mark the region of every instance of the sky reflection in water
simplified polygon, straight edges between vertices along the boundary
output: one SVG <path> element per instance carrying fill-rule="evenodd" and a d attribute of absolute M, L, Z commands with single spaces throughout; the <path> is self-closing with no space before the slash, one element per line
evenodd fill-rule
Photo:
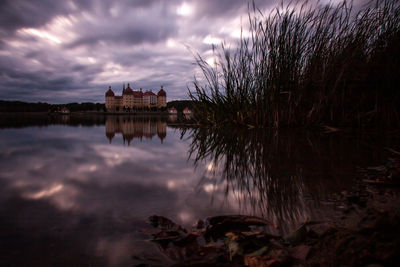
<path fill-rule="evenodd" d="M 156 214 L 167 216 L 185 225 L 191 225 L 197 218 L 218 214 L 222 212 L 233 213 L 234 209 L 228 207 L 210 206 L 210 193 L 196 191 L 198 181 L 191 162 L 187 160 L 188 141 L 181 141 L 179 130 L 167 128 L 165 120 L 162 125 L 165 131 L 162 143 L 158 133 L 153 134 L 153 123 L 143 123 L 143 136 L 134 135 L 128 147 L 129 133 L 124 132 L 124 137 L 117 131 L 110 145 L 105 126 L 75 127 L 59 124 L 46 127 L 6 128 L 0 130 L 0 167 L 2 240 L 9 240 L 2 245 L 2 252 L 9 252 L 11 257 L 16 254 L 25 255 L 48 252 L 64 255 L 65 260 L 73 255 L 71 261 L 80 261 L 77 255 L 84 254 L 84 263 L 89 257 L 91 262 L 104 261 L 112 265 L 130 262 L 133 249 L 137 249 L 137 230 L 142 227 L 146 227 L 143 222 L 148 216 Z M 153 245 L 140 243 L 141 249 Z M 135 123 L 131 121 L 126 123 L 128 128 Z M 12 262 L 14 258 L 7 258 L 2 260 Z M 63 254 L 66 249 L 71 252 Z"/>
<path fill-rule="evenodd" d="M 154 244 L 143 241 L 146 237 L 137 230 L 146 227 L 145 218 L 154 214 L 166 216 L 187 227 L 200 218 L 222 214 L 253 214 L 266 217 L 280 225 L 282 233 L 293 229 L 299 222 L 324 216 L 325 210 L 313 200 L 324 199 L 330 194 L 350 187 L 358 166 L 367 166 L 379 162 L 383 155 L 374 148 L 348 138 L 325 138 L 305 135 L 266 133 L 247 135 L 237 131 L 213 133 L 189 129 L 181 140 L 181 130 L 168 127 L 166 119 L 127 117 L 96 118 L 96 123 L 91 126 L 72 126 L 70 118 L 49 123 L 48 127 L 34 127 L 32 121 L 25 128 L 10 128 L 2 121 L 0 133 L 0 191 L 1 249 L 4 255 L 0 260 L 5 264 L 23 255 L 26 262 L 21 258 L 21 263 L 49 264 L 59 262 L 103 264 L 107 265 L 132 264 L 132 253 L 157 253 Z"/>

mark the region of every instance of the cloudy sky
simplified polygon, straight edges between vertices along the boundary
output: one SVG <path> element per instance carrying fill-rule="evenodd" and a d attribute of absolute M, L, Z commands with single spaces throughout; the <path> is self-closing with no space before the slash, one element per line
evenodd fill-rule
<path fill-rule="evenodd" d="M 238 38 L 240 31 L 241 21 L 247 21 L 247 1 L 243 0 L 100 0 L 67 0 L 63 1 L 43 0 L 1 0 L 0 5 L 0 100 L 44 101 L 52 103 L 82 102 L 87 101 L 104 102 L 104 93 L 110 84 L 117 93 L 121 93 L 123 82 L 128 83 L 135 89 L 139 88 L 157 90 L 164 84 L 169 100 L 187 98 L 187 89 L 197 72 L 190 49 L 206 58 L 212 58 L 211 43 L 219 44 L 223 40 L 230 42 Z M 277 0 L 259 0 L 255 3 L 262 9 L 270 9 L 276 5 Z"/>

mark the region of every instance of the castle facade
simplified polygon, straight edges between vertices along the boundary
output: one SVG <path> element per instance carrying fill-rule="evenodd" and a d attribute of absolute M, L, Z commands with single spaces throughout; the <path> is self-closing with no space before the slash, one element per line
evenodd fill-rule
<path fill-rule="evenodd" d="M 112 90 L 110 85 L 108 90 L 105 94 L 105 106 L 108 111 L 136 110 L 139 109 L 162 109 L 166 108 L 166 93 L 161 85 L 161 88 L 156 95 L 151 90 L 143 93 L 141 89 L 136 91 L 131 89 L 128 82 L 128 87 L 123 89 L 122 96 L 116 96 Z"/>

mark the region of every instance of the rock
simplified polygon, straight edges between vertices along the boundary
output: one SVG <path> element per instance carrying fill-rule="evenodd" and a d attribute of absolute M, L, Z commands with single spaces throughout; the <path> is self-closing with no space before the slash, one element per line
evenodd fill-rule
<path fill-rule="evenodd" d="M 187 232 L 186 229 L 175 223 L 171 220 L 165 217 L 161 216 L 153 215 L 148 218 L 149 221 L 152 226 L 157 227 L 164 230 L 175 230 L 180 231 Z"/>
<path fill-rule="evenodd" d="M 194 227 L 196 230 L 200 230 L 205 228 L 205 222 L 203 220 L 199 219 L 195 224 Z"/>
<path fill-rule="evenodd" d="M 261 218 L 253 216 L 235 215 L 231 215 L 229 216 L 219 216 L 208 218 L 206 222 L 209 226 L 206 228 L 205 237 L 207 241 L 211 239 L 215 241 L 224 237 L 226 233 L 231 232 L 247 232 L 251 231 L 250 226 L 271 226 L 275 228 L 278 227 L 271 222 Z"/>
<path fill-rule="evenodd" d="M 291 244 L 294 245 L 300 244 L 303 240 L 304 241 L 307 235 L 307 230 L 305 225 L 303 225 L 296 230 L 286 237 L 284 239 Z"/>
<path fill-rule="evenodd" d="M 307 257 L 311 247 L 306 245 L 300 245 L 293 248 L 289 248 L 288 250 L 291 256 L 292 257 L 297 260 L 304 261 L 305 261 Z"/>
<path fill-rule="evenodd" d="M 315 235 L 317 238 L 322 237 L 326 234 L 336 230 L 336 228 L 330 223 L 322 223 L 318 224 L 310 225 L 308 227 L 308 234 L 311 235 Z"/>
<path fill-rule="evenodd" d="M 256 216 L 234 215 L 230 215 L 226 216 L 218 216 L 212 217 L 207 219 L 210 225 L 224 224 L 225 225 L 237 224 L 249 226 L 251 225 L 260 226 L 271 226 L 275 228 L 277 228 L 277 226 L 271 222 L 262 218 L 256 217 Z"/>

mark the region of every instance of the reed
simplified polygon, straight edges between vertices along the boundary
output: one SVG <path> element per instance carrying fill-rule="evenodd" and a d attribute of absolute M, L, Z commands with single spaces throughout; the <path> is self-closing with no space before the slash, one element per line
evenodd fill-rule
<path fill-rule="evenodd" d="M 235 49 L 231 49 L 224 43 L 214 51 L 218 61 L 211 66 L 199 54 L 194 57 L 203 74 L 202 81 L 195 79 L 189 93 L 190 98 L 195 101 L 195 115 L 199 124 L 208 126 L 229 125 L 252 127 L 308 126 L 321 124 L 334 126 L 367 127 L 398 127 L 400 123 L 400 93 L 398 89 L 400 82 L 400 8 L 397 1 L 372 1 L 358 11 L 354 10 L 352 2 L 343 2 L 337 5 L 323 5 L 306 2 L 300 6 L 296 4 L 281 5 L 266 15 L 253 6 L 249 13 L 250 37 L 241 37 Z"/>

